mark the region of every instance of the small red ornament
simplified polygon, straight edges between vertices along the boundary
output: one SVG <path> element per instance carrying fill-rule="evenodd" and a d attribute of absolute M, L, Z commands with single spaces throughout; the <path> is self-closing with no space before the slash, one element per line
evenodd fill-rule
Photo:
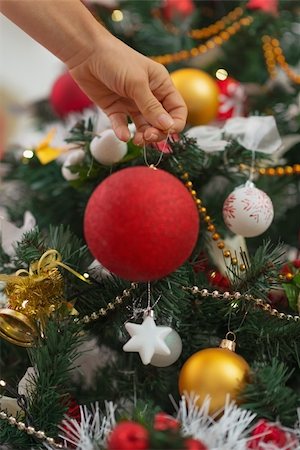
<path fill-rule="evenodd" d="M 114 429 L 110 435 L 108 439 L 108 450 L 145 450 L 149 449 L 149 434 L 147 430 L 142 426 L 135 422 L 129 421 L 125 421 L 118 424 Z"/>
<path fill-rule="evenodd" d="M 195 8 L 195 6 L 192 0 L 164 0 L 162 11 L 163 18 L 169 21 L 173 20 L 175 18 L 182 18 L 187 17 L 192 14 Z"/>
<path fill-rule="evenodd" d="M 278 448 L 283 448 L 286 450 L 297 450 L 299 443 L 295 435 L 286 431 L 262 418 L 256 425 L 251 434 L 252 438 L 248 443 L 248 449 L 255 450 L 263 450 L 267 447 L 263 444 L 273 444 Z"/>
<path fill-rule="evenodd" d="M 278 15 L 278 0 L 249 0 L 247 4 L 246 3 L 246 8 L 254 10 L 260 10 L 266 13 L 272 14 L 274 15 Z"/>
<path fill-rule="evenodd" d="M 217 287 L 222 290 L 226 290 L 230 288 L 230 282 L 228 278 L 219 272 L 215 270 L 210 270 L 207 276 L 209 281 L 212 285 Z"/>
<path fill-rule="evenodd" d="M 80 112 L 89 107 L 93 105 L 93 103 L 80 88 L 68 72 L 67 72 L 62 75 L 54 82 L 50 95 L 50 103 L 54 111 L 58 116 L 63 117 L 67 116 L 70 112 Z"/>
<path fill-rule="evenodd" d="M 81 421 L 81 418 L 80 407 L 74 398 L 70 398 L 66 401 L 66 405 L 68 408 L 66 415 L 68 419 L 72 419 L 76 420 L 80 425 Z M 69 421 L 63 421 L 62 426 L 63 431 L 64 429 L 64 434 L 67 436 L 71 436 L 74 434 L 72 433 L 73 429 L 69 427 Z M 72 448 L 76 448 L 77 446 L 71 443 L 67 444 Z"/>
<path fill-rule="evenodd" d="M 241 83 L 230 77 L 228 77 L 224 80 L 216 80 L 218 86 L 220 91 L 220 96 L 219 98 L 220 102 L 219 106 L 217 120 L 223 121 L 233 117 L 245 116 L 246 110 L 246 95 L 245 90 Z"/>
<path fill-rule="evenodd" d="M 122 278 L 133 281 L 148 281 L 161 278 L 173 272 L 187 260 L 193 249 L 197 239 L 199 228 L 199 218 L 197 209 L 193 199 L 185 187 L 177 178 L 165 171 L 146 167 L 134 167 L 121 170 L 108 177 L 96 188 L 88 202 L 85 213 L 84 222 L 85 237 L 89 248 L 94 257 L 107 269 L 111 272 Z"/>
<path fill-rule="evenodd" d="M 208 450 L 208 449 L 201 441 L 194 439 L 190 438 L 190 439 L 185 440 L 185 449 L 188 450 Z"/>
<path fill-rule="evenodd" d="M 173 417 L 163 412 L 162 412 L 155 414 L 154 423 L 154 430 L 159 431 L 173 430 L 176 431 L 180 429 L 180 422 Z"/>

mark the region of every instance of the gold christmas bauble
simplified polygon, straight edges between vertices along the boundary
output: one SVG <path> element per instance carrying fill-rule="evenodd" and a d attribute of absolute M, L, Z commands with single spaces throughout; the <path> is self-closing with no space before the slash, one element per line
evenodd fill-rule
<path fill-rule="evenodd" d="M 215 119 L 217 115 L 219 104 L 219 89 L 215 80 L 208 74 L 202 70 L 191 68 L 186 68 L 177 70 L 170 74 L 173 82 L 175 86 L 182 96 L 188 108 L 188 123 L 192 125 L 203 125 L 208 123 Z"/>
<path fill-rule="evenodd" d="M 181 396 L 185 393 L 192 394 L 196 394 L 199 398 L 196 405 L 201 406 L 207 394 L 211 397 L 209 413 L 211 415 L 219 411 L 224 407 L 227 393 L 231 399 L 236 401 L 239 394 L 243 388 L 249 376 L 250 368 L 248 364 L 243 358 L 232 351 L 224 348 L 210 348 L 200 351 L 192 355 L 185 363 L 180 371 L 179 380 L 179 389 Z"/>

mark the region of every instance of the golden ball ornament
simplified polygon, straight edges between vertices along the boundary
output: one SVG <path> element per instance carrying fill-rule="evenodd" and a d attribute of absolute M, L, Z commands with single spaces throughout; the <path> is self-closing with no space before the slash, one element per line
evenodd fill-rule
<path fill-rule="evenodd" d="M 207 124 L 216 118 L 219 106 L 219 88 L 215 80 L 208 74 L 202 70 L 191 68 L 186 68 L 177 70 L 171 73 L 171 78 L 175 86 L 182 96 L 188 108 L 188 123 L 192 125 L 203 125 Z"/>
<path fill-rule="evenodd" d="M 192 355 L 185 363 L 180 371 L 179 380 L 179 390 L 181 395 L 188 393 L 190 395 L 195 394 L 199 397 L 196 405 L 201 406 L 207 395 L 211 397 L 209 410 L 209 414 L 212 415 L 222 410 L 225 404 L 227 394 L 230 394 L 230 399 L 236 401 L 239 394 L 245 385 L 249 377 L 250 368 L 247 362 L 240 356 L 233 351 L 223 348 L 209 348 L 200 351 Z"/>

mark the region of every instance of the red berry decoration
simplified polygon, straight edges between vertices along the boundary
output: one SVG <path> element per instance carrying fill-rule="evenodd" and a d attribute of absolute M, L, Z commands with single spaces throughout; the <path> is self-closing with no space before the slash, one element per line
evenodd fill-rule
<path fill-rule="evenodd" d="M 299 443 L 295 435 L 286 431 L 262 418 L 258 423 L 251 433 L 252 437 L 248 444 L 248 449 L 255 450 L 263 450 L 266 448 L 266 444 L 272 444 L 278 448 L 283 448 L 287 450 L 297 449 Z"/>
<path fill-rule="evenodd" d="M 139 424 L 135 422 L 129 421 L 125 421 L 118 424 L 114 429 L 110 435 L 108 439 L 108 450 L 145 450 L 149 449 L 149 436 L 148 432 L 144 427 Z"/>
<path fill-rule="evenodd" d="M 50 103 L 54 111 L 58 116 L 63 117 L 67 116 L 70 112 L 80 112 L 84 110 L 84 109 L 93 105 L 93 103 L 79 87 L 68 72 L 67 72 L 62 75 L 54 82 L 50 95 Z"/>
<path fill-rule="evenodd" d="M 154 422 L 154 430 L 159 431 L 173 430 L 175 431 L 179 430 L 181 426 L 179 421 L 173 417 L 163 412 L 160 412 L 155 415 Z"/>
<path fill-rule="evenodd" d="M 118 171 L 104 180 L 95 190 L 89 200 L 85 211 L 84 224 L 85 236 L 89 249 L 96 259 L 107 269 L 119 277 L 133 281 L 148 281 L 158 279 L 168 275 L 184 263 L 190 255 L 195 245 L 199 229 L 199 218 L 197 209 L 193 199 L 183 184 L 175 177 L 167 172 L 147 167 L 133 167 Z"/>
<path fill-rule="evenodd" d="M 202 442 L 195 439 L 190 438 L 190 439 L 185 440 L 185 449 L 188 450 L 208 450 L 208 449 Z"/>
<path fill-rule="evenodd" d="M 245 90 L 241 83 L 230 77 L 228 77 L 224 80 L 217 80 L 217 84 L 219 88 L 220 92 L 220 102 L 219 106 L 217 120 L 223 121 L 233 117 L 244 116 L 246 107 L 246 97 Z"/>

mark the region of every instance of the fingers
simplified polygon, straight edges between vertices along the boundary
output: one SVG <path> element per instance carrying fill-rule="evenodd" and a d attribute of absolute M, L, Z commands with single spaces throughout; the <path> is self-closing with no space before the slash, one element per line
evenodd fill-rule
<path fill-rule="evenodd" d="M 150 89 L 150 87 L 144 84 L 140 84 L 135 87 L 133 99 L 138 109 L 146 121 L 155 128 L 165 132 L 169 131 L 174 132 L 173 128 L 175 124 L 173 119 L 163 107 L 159 101 L 153 94 Z"/>
<path fill-rule="evenodd" d="M 134 100 L 141 113 L 149 124 L 161 131 L 172 133 L 177 133 L 183 130 L 185 126 L 187 117 L 187 108 L 181 96 L 174 86 L 169 74 L 165 68 L 160 65 L 150 62 L 148 70 L 149 82 L 148 86 L 143 83 L 137 84 L 134 94 Z"/>
<path fill-rule="evenodd" d="M 166 138 L 166 134 L 157 129 L 151 126 L 140 113 L 137 111 L 131 114 L 132 119 L 135 124 L 136 128 L 136 132 L 133 141 L 137 145 L 143 146 L 146 142 L 157 142 L 162 140 Z"/>
<path fill-rule="evenodd" d="M 130 132 L 128 128 L 128 124 L 127 115 L 124 113 L 113 113 L 109 115 L 109 116 L 112 126 L 113 129 L 116 135 L 121 141 L 125 141 L 125 142 L 129 141 L 130 137 L 131 137 Z"/>

